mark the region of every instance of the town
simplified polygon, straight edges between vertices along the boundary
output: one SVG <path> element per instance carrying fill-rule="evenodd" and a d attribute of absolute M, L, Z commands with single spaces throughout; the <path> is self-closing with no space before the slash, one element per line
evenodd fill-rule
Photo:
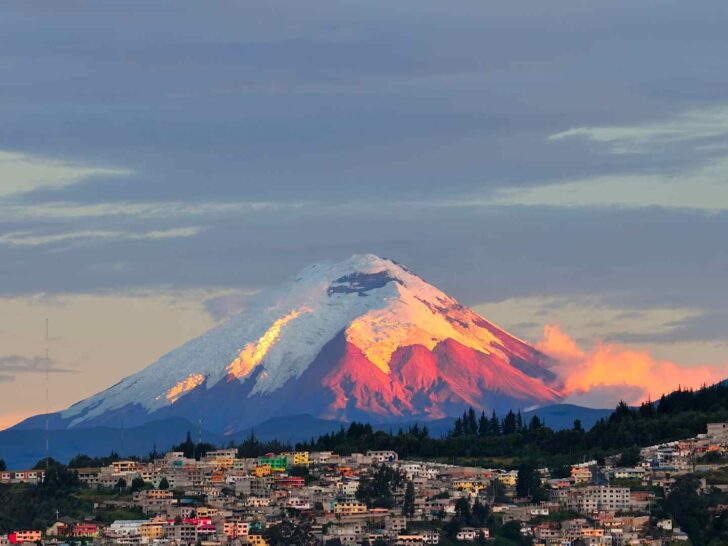
<path fill-rule="evenodd" d="M 401 460 L 395 451 L 370 451 L 343 456 L 332 452 L 286 452 L 251 458 L 239 457 L 237 449 L 212 450 L 197 459 L 175 450 L 148 461 L 115 460 L 106 466 L 73 469 L 97 509 L 125 510 L 135 516 L 103 523 L 90 514 L 76 519 L 57 511 L 56 521 L 46 528 L 16 529 L 0 537 L 0 545 L 87 543 L 126 546 L 307 544 L 342 545 L 498 544 L 569 545 L 662 545 L 689 541 L 687 533 L 656 507 L 660 496 L 669 495 L 682 476 L 697 476 L 697 493 L 711 491 L 728 492 L 723 466 L 728 448 L 728 423 L 709 423 L 705 434 L 571 466 L 563 476 L 554 476 L 548 469 L 523 466 L 516 469 L 481 468 L 427 461 Z M 45 479 L 45 470 L 0 471 L 0 483 L 39 483 Z M 726 503 L 708 507 L 713 514 L 726 513 Z"/>

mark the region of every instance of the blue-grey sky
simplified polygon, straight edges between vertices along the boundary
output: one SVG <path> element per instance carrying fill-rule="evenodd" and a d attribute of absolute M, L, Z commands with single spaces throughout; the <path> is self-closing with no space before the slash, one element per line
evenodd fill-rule
<path fill-rule="evenodd" d="M 50 308 L 94 304 L 97 313 L 114 314 L 121 298 L 175 298 L 194 302 L 201 314 L 188 329 L 166 323 L 189 336 L 245 303 L 246 295 L 289 277 L 310 262 L 367 251 L 391 257 L 528 339 L 537 341 L 545 321 L 557 320 L 582 344 L 606 339 L 691 365 L 728 363 L 728 38 L 728 5 L 723 1 L 506 2 L 354 1 L 92 2 L 4 1 L 0 11 L 0 293 L 6 313 L 0 320 L 0 362 L 14 362 L 12 370 L 0 371 L 0 388 L 20 392 L 33 382 L 36 342 Z M 167 339 L 120 366 L 98 362 L 101 345 L 92 350 L 79 339 L 73 351 L 57 342 L 58 375 L 81 386 L 56 402 L 61 406 L 139 368 L 179 339 Z M 34 409 L 5 399 L 0 413 L 19 415 Z M 56 321 L 60 339 L 75 326 L 61 313 Z M 10 316 L 10 309 L 28 319 L 19 327 Z M 26 357 L 28 372 L 16 363 Z M 129 329 L 137 321 L 129 310 Z"/>

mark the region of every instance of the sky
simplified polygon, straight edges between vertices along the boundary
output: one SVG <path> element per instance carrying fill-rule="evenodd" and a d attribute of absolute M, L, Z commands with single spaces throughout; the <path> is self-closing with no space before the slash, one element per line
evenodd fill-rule
<path fill-rule="evenodd" d="M 524 339 L 563 356 L 574 367 L 573 401 L 599 406 L 623 397 L 635 401 L 647 395 L 646 382 L 664 388 L 728 376 L 728 6 L 724 1 L 620 0 L 601 4 L 574 0 L 481 2 L 408 0 L 398 2 L 164 1 L 9 1 L 0 7 L 0 427 L 45 410 L 43 353 L 46 317 L 50 323 L 50 409 L 59 409 L 111 385 L 241 308 L 253 293 L 289 278 L 309 263 L 369 252 L 391 257 Z M 625 382 L 604 378 L 613 361 L 643 374 Z"/>

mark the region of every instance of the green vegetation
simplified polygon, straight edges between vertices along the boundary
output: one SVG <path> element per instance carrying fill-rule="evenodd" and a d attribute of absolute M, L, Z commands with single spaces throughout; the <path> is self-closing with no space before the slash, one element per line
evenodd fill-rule
<path fill-rule="evenodd" d="M 0 485 L 0 534 L 19 528 L 36 529 L 44 529 L 56 518 L 56 510 L 72 517 L 81 517 L 91 512 L 93 506 L 90 502 L 77 498 L 71 494 L 79 489 L 81 485 L 75 472 L 70 471 L 63 465 L 53 460 L 39 462 L 36 466 L 47 467 L 45 480 L 41 483 L 36 485 L 26 484 L 8 484 Z"/>
<path fill-rule="evenodd" d="M 130 501 L 132 491 L 151 487 L 139 478 L 133 480 L 131 488 L 124 487 L 112 489 L 90 489 L 80 482 L 74 469 L 51 459 L 43 459 L 36 464 L 34 468 L 46 470 L 46 475 L 42 483 L 0 484 L 0 534 L 19 529 L 36 529 L 45 530 L 56 518 L 56 513 L 78 519 L 91 515 L 104 524 L 119 519 L 141 519 L 146 516 L 139 511 L 125 508 L 103 506 L 108 501 Z M 94 509 L 95 502 L 102 506 L 98 509 Z"/>
<path fill-rule="evenodd" d="M 688 535 L 692 544 L 696 546 L 715 546 L 728 544 L 728 510 L 724 509 L 728 501 L 728 494 L 711 487 L 706 490 L 700 490 L 700 479 L 698 475 L 691 474 L 678 477 L 670 493 L 663 501 L 663 509 Z M 720 510 L 715 509 L 719 506 L 723 506 Z"/>
<path fill-rule="evenodd" d="M 389 466 L 382 465 L 377 468 L 373 475 L 364 477 L 360 480 L 358 489 L 356 495 L 358 500 L 365 503 L 371 508 L 392 508 L 394 501 L 394 492 L 403 486 L 405 482 L 404 475 L 397 470 Z"/>
<path fill-rule="evenodd" d="M 298 444 L 298 450 L 331 450 L 344 454 L 374 450 L 394 450 L 403 458 L 411 457 L 473 464 L 517 466 L 524 461 L 539 461 L 556 468 L 585 458 L 603 458 L 605 454 L 621 452 L 625 464 L 634 462 L 636 447 L 689 437 L 705 432 L 707 422 L 728 420 L 728 386 L 720 384 L 696 390 L 679 390 L 662 397 L 655 403 L 646 403 L 637 408 L 631 408 L 624 403 L 619 404 L 609 418 L 600 420 L 588 431 L 584 431 L 580 423 L 576 421 L 571 429 L 555 431 L 534 418 L 526 427 L 520 415 L 510 412 L 501 420 L 493 412 L 489 418 L 483 413 L 478 417 L 472 409 L 456 420 L 453 428 L 445 438 L 432 438 L 427 428 L 416 426 L 393 434 L 373 430 L 370 424 L 353 423 L 346 429 L 320 436 L 317 440 Z"/>

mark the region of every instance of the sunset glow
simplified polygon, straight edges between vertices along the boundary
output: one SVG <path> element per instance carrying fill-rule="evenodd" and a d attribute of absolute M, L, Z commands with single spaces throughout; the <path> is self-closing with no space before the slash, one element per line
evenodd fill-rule
<path fill-rule="evenodd" d="M 169 403 L 173 404 L 184 394 L 192 390 L 204 382 L 205 378 L 202 374 L 192 374 L 185 379 L 179 382 L 166 393 L 166 397 Z"/>
<path fill-rule="evenodd" d="M 247 343 L 237 358 L 230 363 L 227 369 L 230 375 L 238 379 L 247 376 L 264 358 L 270 349 L 275 343 L 278 338 L 283 327 L 301 314 L 310 312 L 310 309 L 304 307 L 292 311 L 274 322 L 270 328 L 254 343 Z"/>
<path fill-rule="evenodd" d="M 558 360 L 559 364 L 555 370 L 562 379 L 565 395 L 582 394 L 605 388 L 623 389 L 623 397 L 627 403 L 634 404 L 657 399 L 663 394 L 673 391 L 680 387 L 695 388 L 722 380 L 728 373 L 728 364 L 687 367 L 670 361 L 656 359 L 647 351 L 642 351 L 615 344 L 599 342 L 589 351 L 584 350 L 557 325 L 545 325 L 544 330 L 544 338 L 536 347 Z"/>

